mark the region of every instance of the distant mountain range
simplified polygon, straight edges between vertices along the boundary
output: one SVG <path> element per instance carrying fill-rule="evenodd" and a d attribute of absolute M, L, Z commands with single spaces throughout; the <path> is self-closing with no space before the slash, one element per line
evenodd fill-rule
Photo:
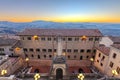
<path fill-rule="evenodd" d="M 40 21 L 26 22 L 22 23 L 12 22 L 4 21 L 0 21 L 0 34 L 5 33 L 11 34 L 15 34 L 17 32 L 21 31 L 26 28 L 48 28 L 46 29 L 50 28 L 61 29 L 67 29 L 65 28 L 70 29 L 74 29 L 72 28 L 77 29 L 98 29 L 105 35 L 107 35 L 120 36 L 120 24 L 104 23 L 91 23 L 87 22 L 83 23 L 82 22 L 74 23 L 69 22 L 68 24 L 68 22 L 66 23 L 53 22 L 47 21 Z"/>

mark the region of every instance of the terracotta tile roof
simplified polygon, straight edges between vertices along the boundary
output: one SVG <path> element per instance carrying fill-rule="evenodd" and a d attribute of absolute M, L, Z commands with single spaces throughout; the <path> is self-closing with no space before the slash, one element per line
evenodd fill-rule
<path fill-rule="evenodd" d="M 10 39 L 0 38 L 0 46 L 11 46 L 18 40 L 14 39 Z"/>
<path fill-rule="evenodd" d="M 32 35 L 45 36 L 57 36 L 55 35 L 59 36 L 57 35 L 64 36 L 84 36 L 82 35 L 91 36 L 102 36 L 102 33 L 97 29 L 26 29 L 23 31 L 18 33 L 17 35 Z"/>
<path fill-rule="evenodd" d="M 118 49 L 120 49 L 120 44 L 114 44 L 110 46 L 117 48 Z"/>
<path fill-rule="evenodd" d="M 115 43 L 113 44 L 118 44 L 119 43 L 120 45 L 120 37 L 115 37 L 117 36 L 112 37 L 114 36 L 109 36 L 109 38 Z"/>
<path fill-rule="evenodd" d="M 102 46 L 97 47 L 95 48 L 100 51 L 104 54 L 108 56 L 109 56 L 110 48 L 108 47 Z"/>

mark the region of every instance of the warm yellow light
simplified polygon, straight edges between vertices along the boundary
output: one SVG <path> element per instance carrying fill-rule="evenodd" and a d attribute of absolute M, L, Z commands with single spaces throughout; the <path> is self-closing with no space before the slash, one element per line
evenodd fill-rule
<path fill-rule="evenodd" d="M 94 59 L 92 58 L 90 58 L 90 61 L 94 61 Z"/>
<path fill-rule="evenodd" d="M 118 75 L 117 71 L 116 70 L 112 70 L 112 74 L 114 75 Z"/>
<path fill-rule="evenodd" d="M 79 74 L 78 77 L 78 79 L 83 80 L 84 79 L 84 75 L 83 74 Z"/>
<path fill-rule="evenodd" d="M 26 58 L 25 61 L 29 61 L 29 58 Z"/>
<path fill-rule="evenodd" d="M 84 34 L 81 38 L 81 40 L 87 40 L 87 38 Z"/>
<path fill-rule="evenodd" d="M 34 76 L 35 80 L 38 80 L 40 78 L 40 74 L 36 73 Z"/>
<path fill-rule="evenodd" d="M 3 75 L 7 74 L 7 70 L 2 70 L 1 73 L 1 75 Z"/>
<path fill-rule="evenodd" d="M 36 35 L 33 36 L 34 40 L 38 40 L 38 36 Z"/>
<path fill-rule="evenodd" d="M 63 55 L 64 56 L 67 54 L 64 52 Z"/>
<path fill-rule="evenodd" d="M 14 48 L 18 51 L 21 49 L 18 47 Z"/>

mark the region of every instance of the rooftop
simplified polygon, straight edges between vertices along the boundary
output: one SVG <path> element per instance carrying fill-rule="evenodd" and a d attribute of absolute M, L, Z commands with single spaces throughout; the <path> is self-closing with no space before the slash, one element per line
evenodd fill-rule
<path fill-rule="evenodd" d="M 10 39 L 0 38 L 0 46 L 11 46 L 18 40 L 14 39 Z"/>
<path fill-rule="evenodd" d="M 97 49 L 103 53 L 104 54 L 108 56 L 109 56 L 110 48 L 102 45 L 103 46 L 96 47 L 96 49 Z"/>
<path fill-rule="evenodd" d="M 120 49 L 120 44 L 113 44 L 112 47 L 114 47 L 118 49 Z"/>
<path fill-rule="evenodd" d="M 102 33 L 97 29 L 26 29 L 23 31 L 18 33 L 17 35 L 21 35 L 19 36 L 26 35 L 32 35 L 45 36 L 57 36 L 55 35 L 60 36 L 58 35 L 63 36 L 84 36 L 82 35 L 89 36 L 102 36 Z"/>
<path fill-rule="evenodd" d="M 115 37 L 111 36 L 109 38 L 115 43 L 113 44 L 118 44 L 119 43 L 120 45 L 120 37 L 117 37 L 113 36 Z"/>

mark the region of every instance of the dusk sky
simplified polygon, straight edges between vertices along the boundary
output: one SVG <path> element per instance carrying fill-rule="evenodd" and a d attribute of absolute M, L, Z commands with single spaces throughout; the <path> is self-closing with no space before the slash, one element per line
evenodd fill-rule
<path fill-rule="evenodd" d="M 105 22 L 120 23 L 120 0 L 0 0 L 0 21 L 5 21 L 22 22 L 27 22 L 37 20 L 55 21 L 56 22 Z"/>

